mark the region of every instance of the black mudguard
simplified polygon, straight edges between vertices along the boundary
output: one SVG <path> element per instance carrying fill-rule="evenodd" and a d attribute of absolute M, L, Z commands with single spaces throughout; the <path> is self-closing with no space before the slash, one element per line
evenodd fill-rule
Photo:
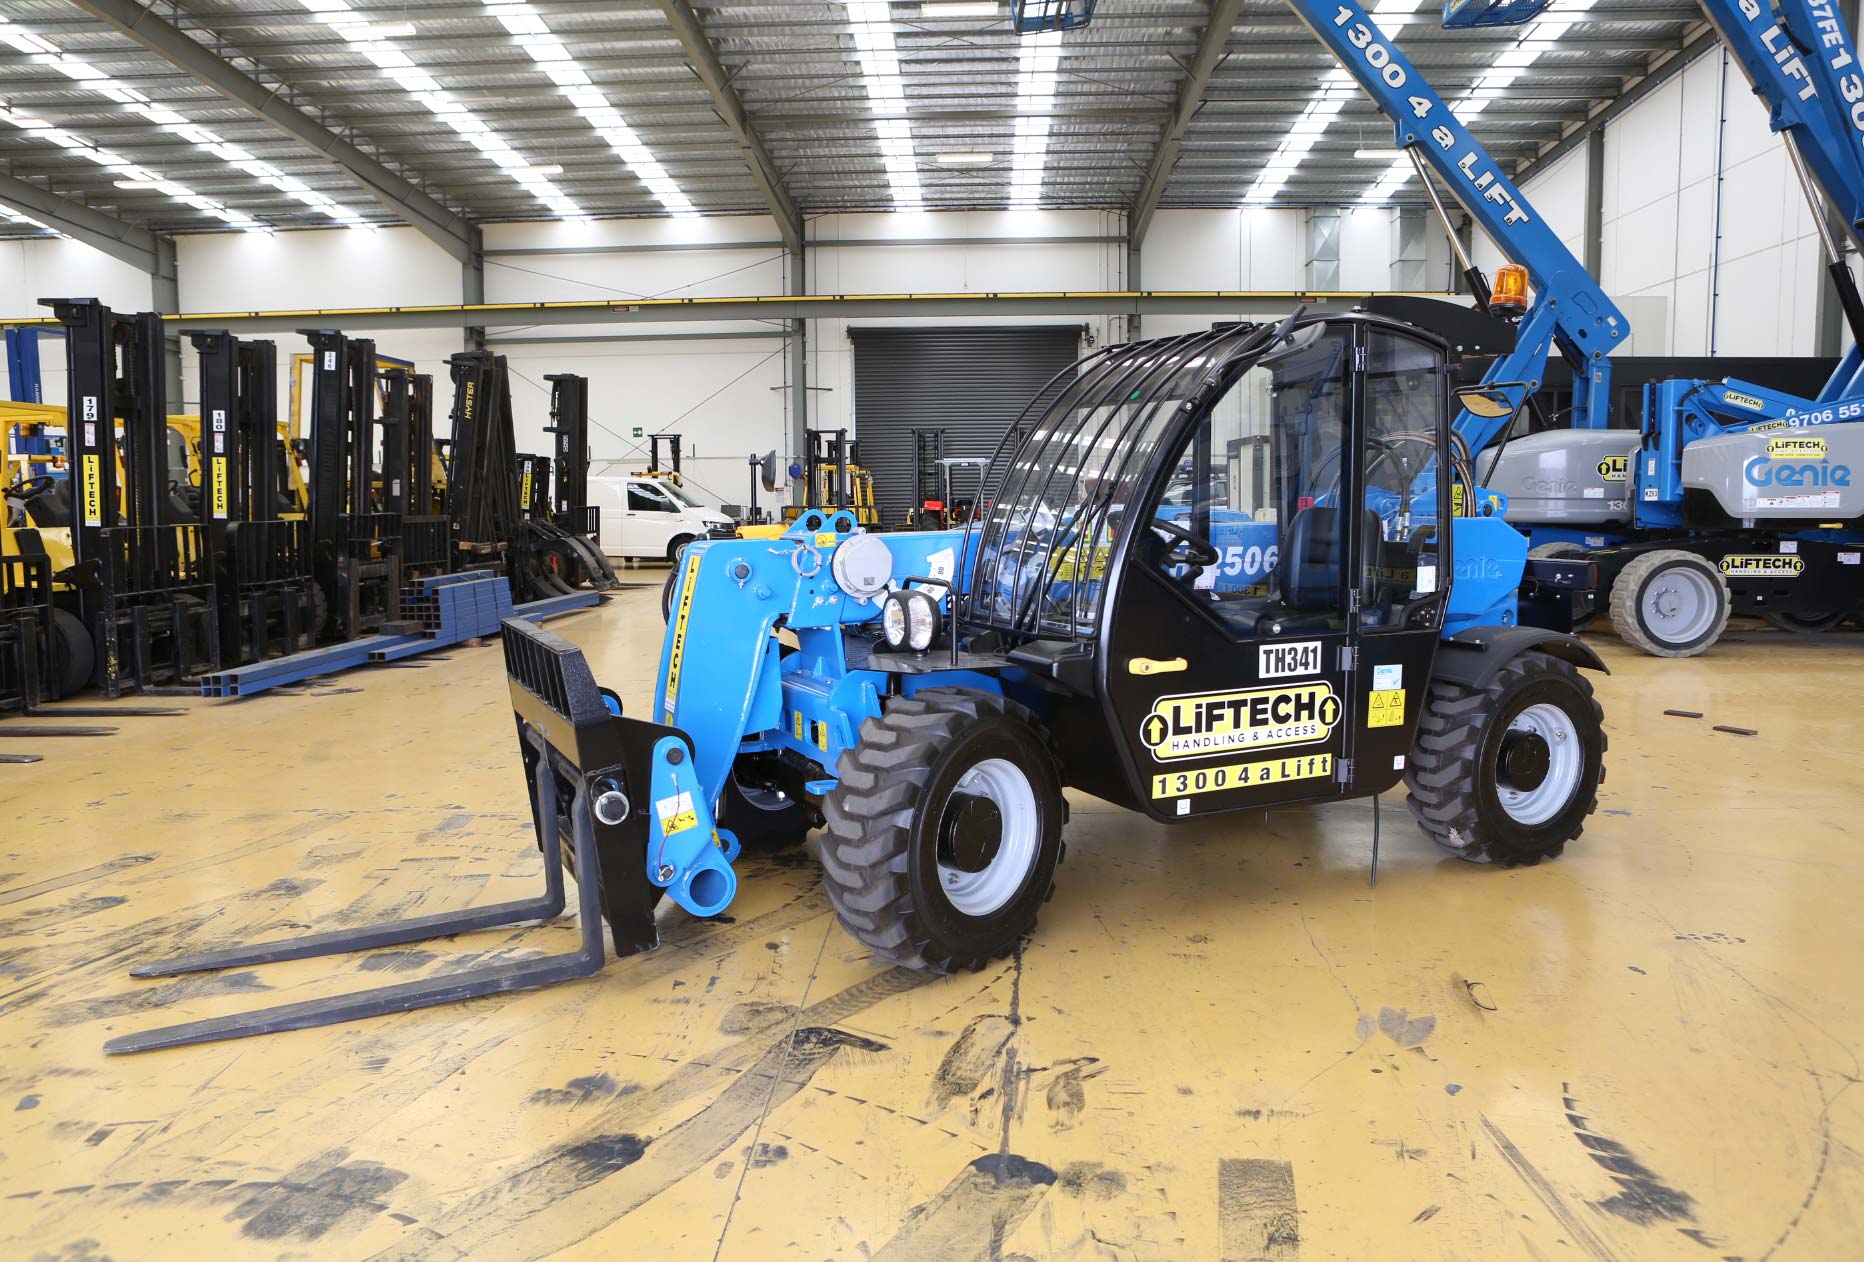
<path fill-rule="evenodd" d="M 1592 648 L 1574 635 L 1537 627 L 1484 627 L 1461 632 L 1443 641 L 1433 663 L 1431 677 L 1455 683 L 1476 690 L 1484 688 L 1509 661 L 1530 649 L 1547 653 L 1581 668 L 1610 673 L 1605 664 Z"/>

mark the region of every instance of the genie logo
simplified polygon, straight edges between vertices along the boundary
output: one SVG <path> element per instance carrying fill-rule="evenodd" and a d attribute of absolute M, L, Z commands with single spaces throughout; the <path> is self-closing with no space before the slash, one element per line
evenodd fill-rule
<path fill-rule="evenodd" d="M 1571 479 L 1546 479 L 1530 475 L 1523 478 L 1521 485 L 1524 491 L 1529 493 L 1555 496 L 1570 495 L 1577 489 L 1576 485 Z"/>
<path fill-rule="evenodd" d="M 1851 472 L 1848 466 L 1824 460 L 1803 462 L 1782 462 L 1758 456 L 1744 467 L 1744 480 L 1753 487 L 1829 487 L 1848 488 L 1851 483 Z"/>

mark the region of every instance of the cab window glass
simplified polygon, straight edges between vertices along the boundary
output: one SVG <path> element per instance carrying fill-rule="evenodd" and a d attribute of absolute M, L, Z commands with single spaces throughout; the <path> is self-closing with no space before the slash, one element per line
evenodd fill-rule
<path fill-rule="evenodd" d="M 1376 519 L 1362 568 L 1360 625 L 1363 630 L 1386 630 L 1431 624 L 1424 615 L 1438 604 L 1439 456 L 1436 420 L 1447 405 L 1441 355 L 1430 346 L 1403 335 L 1376 329 L 1370 332 L 1366 376 L 1366 446 L 1363 500 L 1368 519 Z"/>
<path fill-rule="evenodd" d="M 1221 623 L 1237 639 L 1344 628 L 1348 530 L 1342 528 L 1343 444 L 1351 342 L 1350 330 L 1313 325 L 1242 373 L 1189 435 L 1178 452 L 1170 481 L 1152 508 L 1150 526 L 1138 542 L 1139 559 Z"/>
<path fill-rule="evenodd" d="M 670 512 L 676 511 L 675 506 L 654 488 L 645 484 L 633 483 L 628 486 L 629 508 L 634 511 Z"/>

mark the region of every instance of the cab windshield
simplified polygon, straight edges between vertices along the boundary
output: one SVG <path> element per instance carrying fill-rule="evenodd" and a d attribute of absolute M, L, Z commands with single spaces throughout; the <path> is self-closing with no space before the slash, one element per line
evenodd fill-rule
<path fill-rule="evenodd" d="M 669 481 L 661 481 L 657 485 L 678 503 L 685 507 L 696 508 L 704 508 L 703 504 L 695 498 L 682 487 Z"/>
<path fill-rule="evenodd" d="M 1218 398 L 1237 397 L 1260 401 L 1253 432 L 1269 434 L 1269 401 L 1298 398 L 1300 381 L 1327 371 L 1328 351 L 1316 351 L 1324 326 L 1316 323 L 1271 347 L 1272 326 L 1247 325 L 1114 348 L 1089 362 L 1038 421 L 1012 458 L 985 523 L 969 597 L 969 614 L 984 623 L 1028 634 L 1090 635 L 1097 622 L 1106 569 L 1125 514 L 1137 505 L 1160 444 L 1185 409 L 1204 411 Z M 1178 469 L 1153 515 L 1162 519 L 1183 515 L 1191 499 L 1192 469 Z"/>

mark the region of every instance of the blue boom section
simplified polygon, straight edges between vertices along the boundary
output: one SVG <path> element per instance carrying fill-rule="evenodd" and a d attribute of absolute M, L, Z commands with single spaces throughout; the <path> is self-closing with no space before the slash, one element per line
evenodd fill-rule
<path fill-rule="evenodd" d="M 1522 383 L 1509 393 L 1516 406 L 1541 385 L 1549 352 L 1556 345 L 1573 369 L 1573 425 L 1602 428 L 1607 422 L 1610 394 L 1610 353 L 1629 337 L 1630 323 L 1441 98 L 1355 0 L 1290 0 L 1290 5 L 1395 126 L 1396 146 L 1417 152 L 1508 258 L 1527 269 L 1536 291 L 1535 303 L 1518 328 L 1515 350 L 1494 362 L 1484 380 L 1494 384 Z M 1463 410 L 1454 425 L 1476 453 L 1498 436 L 1509 418 L 1483 418 Z"/>
<path fill-rule="evenodd" d="M 698 784 L 707 803 L 717 800 L 738 754 L 763 751 L 790 751 L 820 765 L 824 776 L 810 787 L 818 793 L 832 787 L 838 754 L 856 742 L 860 723 L 879 714 L 890 675 L 851 658 L 846 628 L 876 620 L 881 598 L 858 598 L 841 589 L 833 573 L 832 554 L 856 529 L 852 513 L 805 514 L 797 526 L 777 540 L 725 540 L 694 543 L 684 553 L 663 648 L 653 721 L 678 728 L 692 738 Z M 958 581 L 970 570 L 964 530 L 872 534 L 892 552 L 891 581 L 898 586 L 919 578 Z M 954 684 L 1000 692 L 998 679 L 964 670 L 902 676 L 901 693 Z M 948 615 L 949 594 L 936 586 L 927 588 Z M 788 649 L 775 633 L 782 628 L 797 644 Z M 823 528 L 806 528 L 814 518 Z"/>

